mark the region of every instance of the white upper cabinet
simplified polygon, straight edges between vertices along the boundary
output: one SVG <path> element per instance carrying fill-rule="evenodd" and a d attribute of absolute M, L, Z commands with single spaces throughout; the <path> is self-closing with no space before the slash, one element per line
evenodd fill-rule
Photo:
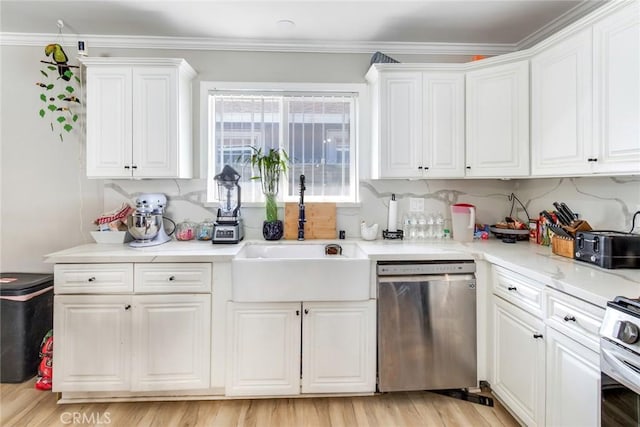
<path fill-rule="evenodd" d="M 640 2 L 628 2 L 624 7 L 614 4 L 618 9 L 579 31 L 559 40 L 549 47 L 542 48 L 532 59 L 532 176 L 565 176 L 588 175 L 601 173 L 610 175 L 640 173 Z"/>
<path fill-rule="evenodd" d="M 373 178 L 410 178 L 439 177 L 457 178 L 464 177 L 464 72 L 444 72 L 397 70 L 390 70 L 374 66 L 367 75 L 372 91 L 372 123 Z"/>
<path fill-rule="evenodd" d="M 464 108 L 464 74 L 455 72 L 445 73 L 428 72 L 423 74 L 423 116 L 422 127 L 423 143 L 422 164 L 424 177 L 437 178 L 444 177 L 449 178 L 464 177 L 464 149 L 465 145 L 464 124 L 465 113 Z"/>
<path fill-rule="evenodd" d="M 516 177 L 529 175 L 529 60 L 494 66 L 468 72 L 466 78 L 466 177 Z"/>
<path fill-rule="evenodd" d="M 196 73 L 183 59 L 89 58 L 85 58 L 81 61 L 87 66 L 87 176 L 91 178 L 192 178 L 191 97 L 191 81 Z"/>
<path fill-rule="evenodd" d="M 594 137 L 595 145 L 593 155 L 594 171 L 600 173 L 640 173 L 640 2 L 634 0 L 622 9 L 596 23 L 593 28 L 594 76 Z"/>
<path fill-rule="evenodd" d="M 590 126 L 592 122 L 592 50 L 591 29 L 588 28 L 562 41 L 532 58 L 531 62 L 532 84 L 532 175 L 566 175 L 583 174 L 590 170 L 592 135 Z"/>

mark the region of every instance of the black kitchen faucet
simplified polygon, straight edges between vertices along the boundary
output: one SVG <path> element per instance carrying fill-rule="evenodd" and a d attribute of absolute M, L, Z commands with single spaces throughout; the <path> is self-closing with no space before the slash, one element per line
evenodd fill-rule
<path fill-rule="evenodd" d="M 300 174 L 300 197 L 299 206 L 298 229 L 298 240 L 304 240 L 304 225 L 306 221 L 305 216 L 304 196 L 304 192 L 306 188 L 305 185 L 305 178 L 304 174 Z"/>

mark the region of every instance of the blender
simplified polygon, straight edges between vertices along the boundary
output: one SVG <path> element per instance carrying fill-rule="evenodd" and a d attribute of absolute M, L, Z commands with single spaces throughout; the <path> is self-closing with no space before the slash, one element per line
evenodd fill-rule
<path fill-rule="evenodd" d="M 240 175 L 232 168 L 228 165 L 225 165 L 221 173 L 214 177 L 218 187 L 218 199 L 220 203 L 217 213 L 217 218 L 214 224 L 214 229 L 212 239 L 212 244 L 223 243 L 237 243 L 243 239 L 244 235 L 243 221 L 240 215 L 240 208 L 241 204 L 240 200 L 241 190 L 239 184 Z"/>
<path fill-rule="evenodd" d="M 136 208 L 134 213 L 127 218 L 128 231 L 135 240 L 128 244 L 132 247 L 145 247 L 159 245 L 167 242 L 171 240 L 165 231 L 163 221 L 163 215 L 167 200 L 166 195 L 159 193 L 142 193 L 136 200 Z"/>

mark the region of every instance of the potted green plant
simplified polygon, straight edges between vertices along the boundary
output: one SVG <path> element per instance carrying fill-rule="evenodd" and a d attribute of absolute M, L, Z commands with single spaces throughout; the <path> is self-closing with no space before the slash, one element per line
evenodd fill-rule
<path fill-rule="evenodd" d="M 281 175 L 287 171 L 290 160 L 284 149 L 269 149 L 268 152 L 263 152 L 262 148 L 251 147 L 253 152 L 248 160 L 253 168 L 260 174 L 251 178 L 261 180 L 262 191 L 266 200 L 266 219 L 263 223 L 263 237 L 267 240 L 278 240 L 282 238 L 284 230 L 283 222 L 278 220 L 277 201 L 277 196 L 279 189 L 279 183 Z"/>

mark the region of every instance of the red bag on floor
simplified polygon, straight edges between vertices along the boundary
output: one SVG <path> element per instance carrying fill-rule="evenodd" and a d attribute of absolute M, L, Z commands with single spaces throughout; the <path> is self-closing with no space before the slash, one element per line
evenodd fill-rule
<path fill-rule="evenodd" d="M 38 367 L 38 377 L 35 384 L 35 388 L 41 390 L 51 390 L 52 386 L 52 371 L 53 341 L 53 330 L 50 330 L 45 336 L 42 341 L 40 352 L 41 361 Z"/>

